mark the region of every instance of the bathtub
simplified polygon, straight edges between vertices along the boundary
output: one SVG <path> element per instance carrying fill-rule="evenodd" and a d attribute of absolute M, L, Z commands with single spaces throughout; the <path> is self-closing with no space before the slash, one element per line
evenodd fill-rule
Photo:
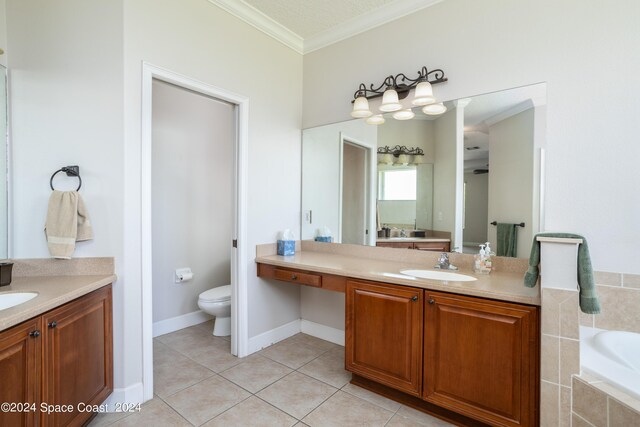
<path fill-rule="evenodd" d="M 640 400 L 640 334 L 630 332 L 610 331 L 587 327 L 580 327 L 580 358 L 582 372 L 595 376 L 635 397 Z"/>

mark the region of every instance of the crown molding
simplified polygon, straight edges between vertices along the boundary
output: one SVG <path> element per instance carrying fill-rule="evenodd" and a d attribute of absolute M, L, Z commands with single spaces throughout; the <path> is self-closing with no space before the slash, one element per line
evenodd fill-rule
<path fill-rule="evenodd" d="M 532 99 L 528 99 L 493 116 L 488 118 L 484 121 L 488 126 L 492 126 L 497 123 L 536 106 Z"/>
<path fill-rule="evenodd" d="M 353 18 L 317 34 L 304 40 L 304 44 L 303 53 L 306 54 L 351 37 L 413 13 L 436 4 L 444 0 L 402 0 L 378 8 L 366 13 Z"/>
<path fill-rule="evenodd" d="M 217 6 L 280 42 L 286 46 L 301 54 L 303 53 L 303 39 L 295 33 L 280 24 L 266 15 L 243 1 L 233 0 L 207 0 L 212 4 Z"/>

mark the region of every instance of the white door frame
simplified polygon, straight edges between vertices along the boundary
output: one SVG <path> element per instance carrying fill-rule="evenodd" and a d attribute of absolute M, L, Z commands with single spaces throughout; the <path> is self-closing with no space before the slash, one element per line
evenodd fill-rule
<path fill-rule="evenodd" d="M 152 152 L 152 83 L 154 78 L 204 95 L 223 100 L 236 106 L 235 188 L 235 212 L 234 237 L 237 241 L 237 248 L 231 248 L 231 283 L 232 287 L 231 306 L 232 320 L 231 353 L 240 357 L 248 355 L 247 253 L 247 193 L 248 171 L 248 118 L 249 98 L 190 78 L 156 66 L 143 62 L 142 73 L 141 166 L 141 203 L 142 307 L 142 329 L 143 397 L 145 402 L 153 398 L 153 343 L 152 290 L 152 208 L 151 202 Z"/>
<path fill-rule="evenodd" d="M 377 238 L 376 204 L 377 198 L 376 194 L 377 172 L 377 143 L 366 142 L 349 136 L 342 132 L 339 135 L 340 140 L 339 147 L 339 200 L 338 204 L 339 208 L 339 228 L 337 231 L 336 241 L 341 244 L 342 232 L 342 219 L 343 177 L 343 164 L 344 144 L 348 143 L 362 147 L 366 152 L 366 169 L 365 171 L 367 184 L 365 225 L 369 232 L 366 239 L 366 244 L 370 246 L 375 246 Z"/>

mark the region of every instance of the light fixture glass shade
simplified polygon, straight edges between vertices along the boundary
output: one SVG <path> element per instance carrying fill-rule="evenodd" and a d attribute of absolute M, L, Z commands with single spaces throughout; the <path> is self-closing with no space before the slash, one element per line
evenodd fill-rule
<path fill-rule="evenodd" d="M 437 115 L 442 114 L 447 111 L 446 105 L 445 107 L 443 103 L 433 103 L 435 104 L 431 104 L 424 106 L 422 110 L 424 114 L 431 115 Z"/>
<path fill-rule="evenodd" d="M 402 106 L 399 102 L 398 94 L 395 89 L 390 88 L 385 90 L 383 94 L 382 104 L 380 105 L 379 110 L 385 112 L 391 112 L 401 110 Z"/>
<path fill-rule="evenodd" d="M 395 159 L 394 164 L 394 165 L 399 166 L 404 166 L 408 165 L 409 161 L 409 156 L 405 154 L 401 154 Z"/>
<path fill-rule="evenodd" d="M 432 85 L 427 81 L 423 81 L 418 84 L 415 89 L 414 98 L 412 104 L 416 106 L 423 106 L 429 104 L 435 103 L 436 99 L 433 95 Z"/>
<path fill-rule="evenodd" d="M 355 100 L 353 104 L 353 109 L 350 115 L 355 118 L 365 118 L 370 117 L 373 113 L 369 110 L 369 106 L 367 98 L 363 96 L 358 96 Z"/>
<path fill-rule="evenodd" d="M 394 161 L 393 159 L 393 155 L 388 153 L 384 154 L 378 154 L 378 164 L 381 165 L 392 165 Z"/>
<path fill-rule="evenodd" d="M 415 113 L 410 109 L 404 109 L 399 111 L 398 111 L 393 114 L 393 118 L 397 120 L 409 120 L 415 117 Z"/>
<path fill-rule="evenodd" d="M 424 155 L 414 155 L 412 164 L 415 165 L 423 164 L 424 162 Z"/>
<path fill-rule="evenodd" d="M 385 121 L 384 117 L 380 114 L 377 114 L 377 115 L 370 116 L 370 117 L 366 119 L 366 123 L 372 125 L 380 125 L 386 122 Z"/>

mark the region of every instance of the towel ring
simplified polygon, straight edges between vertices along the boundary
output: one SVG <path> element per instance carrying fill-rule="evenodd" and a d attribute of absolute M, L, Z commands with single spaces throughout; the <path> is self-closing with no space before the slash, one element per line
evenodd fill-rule
<path fill-rule="evenodd" d="M 64 172 L 69 176 L 74 176 L 78 178 L 79 182 L 79 183 L 78 187 L 76 191 L 79 191 L 82 185 L 82 180 L 79 174 L 79 166 L 66 166 L 68 167 L 63 167 L 52 174 L 51 178 L 50 179 L 50 184 L 51 190 L 55 190 L 53 186 L 53 180 L 56 174 L 60 172 Z"/>

